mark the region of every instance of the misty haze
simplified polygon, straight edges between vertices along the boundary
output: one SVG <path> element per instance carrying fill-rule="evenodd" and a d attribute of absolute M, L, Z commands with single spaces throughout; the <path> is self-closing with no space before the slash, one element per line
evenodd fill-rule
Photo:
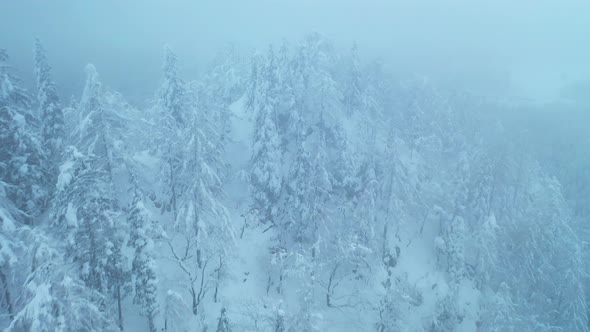
<path fill-rule="evenodd" d="M 349 331 L 401 332 L 590 332 L 590 1 L 346 0 L 176 0 L 84 1 L 0 0 L 0 329 L 12 332 L 44 331 L 217 332 L 266 331 L 272 332 Z"/>

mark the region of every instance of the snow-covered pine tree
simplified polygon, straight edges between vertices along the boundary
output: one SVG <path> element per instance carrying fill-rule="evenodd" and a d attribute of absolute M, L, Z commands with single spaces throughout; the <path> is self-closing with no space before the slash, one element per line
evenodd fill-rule
<path fill-rule="evenodd" d="M 304 257 L 305 253 L 301 256 L 305 261 L 301 267 L 300 265 L 302 277 L 299 291 L 299 308 L 297 312 L 294 316 L 289 328 L 289 332 L 306 331 L 313 332 L 322 330 L 321 326 L 322 318 L 321 313 L 318 312 L 318 308 L 314 299 L 316 283 L 317 263 L 315 260 L 315 249 L 310 250 L 311 256 Z"/>
<path fill-rule="evenodd" d="M 219 318 L 218 321 L 216 332 L 231 332 L 232 330 L 230 321 L 227 315 L 227 311 L 225 307 L 221 308 L 221 313 Z"/>
<path fill-rule="evenodd" d="M 11 72 L 8 62 L 8 56 L 5 50 L 0 49 L 0 180 L 5 183 L 7 196 L 24 214 L 24 222 L 30 225 L 43 210 L 47 197 L 47 190 L 43 165 L 45 158 L 37 134 L 37 118 L 31 109 L 29 98 L 25 90 L 19 86 L 19 81 Z"/>
<path fill-rule="evenodd" d="M 174 122 L 174 127 L 180 127 L 186 123 L 187 119 L 187 114 L 183 98 L 186 92 L 183 81 L 179 78 L 177 64 L 178 60 L 176 55 L 170 47 L 166 46 L 164 50 L 165 54 L 164 64 L 163 66 L 164 80 L 160 92 L 159 102 L 163 112 L 167 112 L 163 119 Z"/>
<path fill-rule="evenodd" d="M 272 329 L 273 332 L 284 332 L 286 331 L 285 322 L 285 311 L 279 307 L 275 309 L 274 318 Z"/>
<path fill-rule="evenodd" d="M 127 296 L 130 291 L 128 285 L 131 281 L 131 273 L 128 268 L 127 256 L 124 255 L 123 250 L 125 235 L 121 229 L 115 229 L 111 237 L 107 252 L 108 256 L 105 273 L 107 282 L 107 287 L 110 294 L 114 299 L 116 304 L 117 320 L 119 328 L 123 330 L 123 313 L 122 300 Z"/>
<path fill-rule="evenodd" d="M 15 219 L 22 214 L 7 197 L 6 184 L 0 180 L 0 294 L 2 295 L 0 303 L 0 313 L 13 321 L 16 313 L 15 304 L 15 292 L 17 289 L 13 284 L 19 284 L 11 280 L 11 276 L 18 275 L 15 272 L 16 264 L 19 260 L 18 256 L 19 252 L 25 246 L 20 237 L 16 236 L 18 229 L 18 221 Z"/>
<path fill-rule="evenodd" d="M 414 288 L 410 286 L 407 279 L 407 275 L 405 275 L 395 278 L 395 284 L 390 287 L 384 284 L 384 292 L 377 308 L 379 315 L 379 319 L 376 325 L 378 332 L 385 332 L 404 331 L 409 329 L 407 310 L 411 310 L 411 306 L 420 306 L 422 303 L 422 295 Z"/>
<path fill-rule="evenodd" d="M 297 48 L 289 64 L 290 78 L 290 85 L 293 97 L 293 109 L 301 115 L 301 113 L 306 113 L 307 109 L 306 101 L 306 97 L 309 86 L 310 66 L 306 47 L 302 45 Z"/>
<path fill-rule="evenodd" d="M 59 172 L 59 165 L 61 162 L 61 154 L 63 153 L 65 134 L 65 127 L 64 116 L 58 95 L 56 87 L 51 75 L 51 68 L 48 62 L 45 50 L 39 39 L 36 39 L 35 46 L 35 71 L 37 87 L 37 99 L 41 121 L 41 132 L 42 144 L 48 157 L 46 168 L 49 175 L 49 187 L 53 188 Z"/>
<path fill-rule="evenodd" d="M 199 248 L 209 248 L 208 253 L 215 254 L 227 252 L 234 242 L 234 235 L 229 219 L 228 211 L 224 205 L 223 179 L 224 165 L 222 160 L 221 144 L 206 115 L 205 110 L 199 108 L 198 104 L 192 108 L 192 118 L 185 135 L 183 138 L 185 147 L 182 153 L 184 157 L 179 174 L 179 179 L 184 185 L 185 191 L 178 202 L 179 212 L 176 226 L 183 232 L 189 232 L 198 234 L 199 242 Z M 210 240 L 204 241 L 208 236 Z"/>
<path fill-rule="evenodd" d="M 139 188 L 135 176 L 132 172 L 129 179 L 132 186 L 133 197 L 127 215 L 127 219 L 130 229 L 129 246 L 134 249 L 131 272 L 134 279 L 134 303 L 141 307 L 141 312 L 147 317 L 149 331 L 154 332 L 157 330 L 155 324 L 155 316 L 158 310 L 157 295 L 157 281 L 155 271 L 155 264 L 153 254 L 153 242 L 151 235 L 148 211 L 144 205 L 141 191 Z"/>
<path fill-rule="evenodd" d="M 547 312 L 544 316 L 534 318 L 547 325 L 565 330 L 586 332 L 590 329 L 588 311 L 584 291 L 584 274 L 587 270 L 586 263 L 580 259 L 581 253 L 577 236 L 571 227 L 572 217 L 561 191 L 561 186 L 555 178 L 542 174 L 532 177 L 531 199 L 524 219 L 518 221 L 518 228 L 527 227 L 524 235 L 516 233 L 524 238 L 518 239 L 519 247 L 517 255 L 510 257 L 515 259 L 513 269 L 519 269 L 523 272 L 512 272 L 522 287 L 522 291 L 535 289 L 537 293 L 532 297 L 537 301 L 531 301 L 531 297 L 523 296 L 518 304 L 529 310 L 528 314 Z M 558 299 L 556 306 L 546 306 L 554 298 Z M 551 310 L 555 310 L 560 314 L 552 314 Z"/>
<path fill-rule="evenodd" d="M 251 209 L 260 223 L 275 223 L 276 205 L 282 188 L 281 161 L 281 139 L 277 130 L 278 102 L 277 88 L 278 80 L 276 62 L 274 54 L 271 48 L 263 70 L 257 78 L 254 101 L 248 103 L 252 105 L 251 111 L 255 116 L 255 128 L 250 170 L 250 188 L 253 200 Z"/>
<path fill-rule="evenodd" d="M 434 309 L 433 321 L 429 331 L 432 332 L 450 332 L 455 331 L 462 320 L 462 317 L 459 316 L 457 304 L 456 294 L 447 294 L 438 300 Z"/>
<path fill-rule="evenodd" d="M 34 243 L 35 245 L 22 252 L 20 259 L 23 270 L 28 270 L 20 296 L 18 311 L 6 330 L 11 332 L 28 331 L 87 331 L 91 332 L 120 330 L 109 312 L 105 311 L 104 305 L 105 297 L 95 290 L 88 288 L 78 276 L 72 274 L 62 252 L 57 247 L 58 240 L 49 234 L 45 234 L 42 228 L 29 229 L 25 227 L 19 232 L 19 236 L 25 243 Z"/>
<path fill-rule="evenodd" d="M 186 127 L 191 121 L 187 107 L 187 102 L 186 89 L 184 83 L 179 77 L 177 71 L 177 57 L 169 47 L 165 47 L 165 56 L 163 69 L 164 75 L 164 79 L 158 93 L 157 101 L 158 115 L 158 120 L 161 124 L 158 139 L 158 146 L 162 159 L 162 163 L 160 171 L 160 179 L 163 183 L 165 188 L 164 193 L 167 197 L 167 202 L 163 205 L 165 210 L 172 211 L 175 221 L 178 216 L 178 205 L 183 188 L 182 184 L 179 179 L 183 161 L 182 150 L 182 138 L 185 133 Z"/>
<path fill-rule="evenodd" d="M 208 120 L 198 104 L 193 106 L 192 119 L 183 138 L 185 147 L 182 151 L 183 159 L 178 178 L 184 185 L 184 191 L 178 203 L 178 215 L 173 234 L 173 238 L 177 237 L 184 238 L 184 247 L 179 252 L 171 237 L 168 243 L 172 252 L 173 259 L 188 279 L 188 286 L 192 299 L 192 309 L 194 314 L 198 315 L 198 308 L 208 290 L 205 286 L 208 282 L 208 264 L 214 256 L 221 258 L 219 264 L 223 266 L 235 243 L 234 234 L 227 210 L 223 203 L 224 195 L 222 177 L 223 166 L 221 156 L 219 137 L 210 129 Z M 218 289 L 221 280 L 217 280 L 216 289 Z"/>
<path fill-rule="evenodd" d="M 467 240 L 465 246 L 465 263 L 473 266 L 473 279 L 478 287 L 495 287 L 489 284 L 494 277 L 499 260 L 497 243 L 500 230 L 494 211 L 496 207 L 501 211 L 510 205 L 504 203 L 507 195 L 503 190 L 504 184 L 499 182 L 503 179 L 497 176 L 500 172 L 508 171 L 499 169 L 497 160 L 486 154 L 481 153 L 479 148 L 470 153 L 474 166 L 467 183 L 469 195 L 465 205 L 466 229 L 471 235 Z"/>
<path fill-rule="evenodd" d="M 104 87 L 99 80 L 99 76 L 94 65 L 90 64 L 86 66 L 87 79 L 79 106 L 79 121 L 74 131 L 73 139 L 75 144 L 82 154 L 96 157 L 97 164 L 92 167 L 107 172 L 113 186 L 112 190 L 116 190 L 112 181 L 122 164 L 126 153 L 122 142 L 126 140 L 129 127 L 128 109 L 130 107 L 119 94 Z"/>
<path fill-rule="evenodd" d="M 478 227 L 473 235 L 473 246 L 471 250 L 475 258 L 475 278 L 476 284 L 480 287 L 489 287 L 493 276 L 495 273 L 499 258 L 498 248 L 497 244 L 499 232 L 499 227 L 495 216 L 492 212 Z"/>
<path fill-rule="evenodd" d="M 167 332 L 184 332 L 188 331 L 186 320 L 187 315 L 190 315 L 190 311 L 188 307 L 180 294 L 171 290 L 168 290 L 165 301 L 164 310 L 163 309 L 164 328 L 163 330 Z"/>
<path fill-rule="evenodd" d="M 295 97 L 292 61 L 290 57 L 288 45 L 285 40 L 280 47 L 276 61 L 277 69 L 277 129 L 281 137 L 281 144 L 283 153 L 288 151 L 292 142 L 295 142 L 301 127 L 300 116 L 299 111 L 295 104 Z"/>
<path fill-rule="evenodd" d="M 230 109 L 231 105 L 243 96 L 246 86 L 244 64 L 235 47 L 232 45 L 218 55 L 214 62 L 213 66 L 205 77 L 202 83 L 196 84 L 192 84 L 192 91 L 190 91 L 196 100 L 193 104 L 197 104 L 199 112 L 198 116 L 207 122 L 207 134 L 213 142 L 219 145 L 218 150 L 223 151 L 230 138 L 232 126 L 232 113 Z M 215 140 L 212 136 L 216 136 Z"/>
<path fill-rule="evenodd" d="M 120 250 L 116 249 L 121 245 L 120 238 L 116 236 L 117 226 L 120 226 L 120 216 L 114 205 L 110 177 L 106 171 L 93 168 L 93 165 L 101 164 L 93 157 L 85 156 L 71 146 L 66 149 L 64 162 L 60 167 L 61 172 L 58 179 L 56 195 L 52 213 L 53 227 L 64 242 L 68 261 L 74 262 L 82 279 L 88 287 L 105 295 L 115 280 L 109 280 L 109 276 L 114 277 L 122 274 L 122 264 L 111 265 L 122 259 Z"/>
<path fill-rule="evenodd" d="M 333 78 L 333 67 L 336 60 L 333 50 L 332 45 L 325 40 L 318 34 L 313 33 L 305 37 L 305 41 L 300 45 L 293 58 L 290 65 L 290 70 L 291 92 L 293 96 L 293 104 L 299 118 L 303 123 L 302 127 L 295 128 L 299 131 L 304 130 L 306 125 L 319 123 L 319 118 L 320 114 L 329 119 L 334 111 L 341 108 L 341 102 L 342 96 L 339 91 Z M 320 108 L 323 112 L 319 112 Z M 326 123 L 331 126 L 331 123 Z"/>
<path fill-rule="evenodd" d="M 331 192 L 332 188 L 329 175 L 326 169 L 325 140 L 323 131 L 316 126 L 308 128 L 307 137 L 302 138 L 288 177 L 288 187 L 285 208 L 281 213 L 281 228 L 279 236 L 283 238 L 284 243 L 292 245 L 300 245 L 304 248 L 309 248 L 316 245 L 318 240 L 322 237 L 320 232 L 324 233 L 330 229 L 331 214 L 330 205 L 332 198 Z M 324 246 L 329 239 L 324 238 Z"/>
<path fill-rule="evenodd" d="M 375 155 L 375 149 L 371 150 L 366 158 L 362 163 L 357 176 L 358 181 L 357 198 L 352 217 L 355 225 L 351 225 L 350 230 L 358 240 L 358 244 L 363 246 L 372 251 L 377 252 L 379 248 L 378 238 L 376 234 L 378 226 L 378 209 L 377 209 L 379 189 L 380 185 L 379 180 L 382 176 L 378 163 L 378 156 Z"/>
<path fill-rule="evenodd" d="M 125 140 L 127 125 L 126 110 L 128 106 L 119 95 L 104 88 L 99 80 L 95 67 L 91 64 L 86 67 L 87 80 L 79 107 L 80 122 L 74 132 L 75 143 L 87 158 L 85 162 L 90 183 L 83 195 L 78 197 L 80 205 L 75 206 L 81 220 L 75 236 L 87 244 L 89 266 L 93 266 L 94 271 L 90 272 L 89 286 L 111 296 L 116 302 L 120 326 L 122 326 L 122 311 L 121 302 L 126 293 L 126 286 L 131 279 L 122 250 L 125 230 L 117 199 L 114 179 L 120 170 L 125 153 L 121 142 Z M 104 256 L 95 256 L 94 249 L 104 250 Z M 71 160 L 64 163 L 69 164 Z"/>
<path fill-rule="evenodd" d="M 330 168 L 330 174 L 334 192 L 344 204 L 348 205 L 357 194 L 359 184 L 357 178 L 355 161 L 353 158 L 353 151 L 351 151 L 351 144 L 343 133 L 337 132 L 336 139 L 337 144 L 334 148 L 336 151 L 335 156 L 332 160 L 332 164 Z"/>
<path fill-rule="evenodd" d="M 485 305 L 482 311 L 480 326 L 481 331 L 488 332 L 515 332 L 520 331 L 523 327 L 518 315 L 516 307 L 512 300 L 509 287 L 505 282 L 500 283 L 498 291 L 494 294 L 490 295 L 485 301 Z"/>
<path fill-rule="evenodd" d="M 457 285 L 464 278 L 465 270 L 464 244 L 465 242 L 465 224 L 464 219 L 460 216 L 456 216 L 445 222 L 450 224 L 446 232 L 445 239 L 445 245 L 447 257 L 447 271 L 453 285 Z"/>
<path fill-rule="evenodd" d="M 195 82 L 190 82 L 187 94 L 189 96 L 187 105 L 190 115 L 190 122 L 184 135 L 185 140 L 190 141 L 192 135 L 197 135 L 201 137 L 201 157 L 217 175 L 223 183 L 226 179 L 230 165 L 223 158 L 226 146 L 229 138 L 231 119 L 231 113 L 227 106 L 230 105 L 222 105 L 216 96 L 206 84 L 202 84 Z M 187 153 L 189 149 L 185 149 L 183 153 Z"/>
<path fill-rule="evenodd" d="M 360 111 L 363 107 L 364 100 L 363 92 L 364 90 L 362 82 L 360 63 L 358 55 L 358 48 L 356 43 L 354 43 L 351 49 L 350 56 L 350 62 L 343 94 L 344 97 L 342 103 L 348 115 L 351 115 L 356 112 Z"/>
<path fill-rule="evenodd" d="M 245 92 L 246 98 L 245 106 L 247 110 L 252 111 L 257 107 L 258 103 L 258 96 L 259 84 L 262 76 L 263 68 L 263 57 L 260 53 L 256 52 L 252 57 L 250 63 L 250 70 Z"/>
<path fill-rule="evenodd" d="M 454 169 L 451 186 L 447 189 L 454 193 L 453 201 L 447 211 L 440 210 L 442 236 L 445 244 L 447 269 L 450 279 L 450 284 L 452 288 L 456 287 L 465 277 L 465 255 L 466 229 L 465 221 L 463 216 L 467 199 L 469 195 L 469 189 L 467 185 L 467 180 L 471 171 L 468 156 L 463 151 Z"/>
<path fill-rule="evenodd" d="M 219 54 L 211 71 L 208 75 L 207 80 L 212 84 L 211 88 L 221 104 L 226 107 L 237 100 L 243 95 L 245 87 L 245 83 L 243 66 L 243 62 L 235 46 L 231 45 L 228 49 Z"/>

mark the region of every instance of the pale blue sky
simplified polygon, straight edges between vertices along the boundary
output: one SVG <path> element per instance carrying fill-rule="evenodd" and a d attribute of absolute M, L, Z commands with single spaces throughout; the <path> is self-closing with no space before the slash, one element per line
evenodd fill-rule
<path fill-rule="evenodd" d="M 154 89 L 158 83 L 162 45 L 168 43 L 177 51 L 186 77 L 195 76 L 212 55 L 230 41 L 249 49 L 285 39 L 296 41 L 308 32 L 317 31 L 334 40 L 338 47 L 348 47 L 353 40 L 357 41 L 365 58 L 380 56 L 395 70 L 402 72 L 416 72 L 437 77 L 449 84 L 521 96 L 545 99 L 555 96 L 563 84 L 590 76 L 590 1 L 584 0 L 494 0 L 414 0 L 396 1 L 374 0 L 247 0 L 197 0 L 193 1 L 117 0 L 85 1 L 67 0 L 5 0 L 0 2 L 0 47 L 7 48 L 25 81 L 30 80 L 33 38 L 38 35 L 45 44 L 56 72 L 56 79 L 67 91 L 81 89 L 84 64 L 93 62 L 106 83 L 131 95 L 142 95 Z"/>

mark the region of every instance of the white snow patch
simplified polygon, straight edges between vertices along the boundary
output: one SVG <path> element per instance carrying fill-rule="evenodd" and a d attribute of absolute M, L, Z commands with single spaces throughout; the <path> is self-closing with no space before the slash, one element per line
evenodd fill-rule
<path fill-rule="evenodd" d="M 77 209 L 71 204 L 73 203 L 68 203 L 67 209 L 65 215 L 66 221 L 68 226 L 73 227 L 78 227 L 77 213 Z"/>

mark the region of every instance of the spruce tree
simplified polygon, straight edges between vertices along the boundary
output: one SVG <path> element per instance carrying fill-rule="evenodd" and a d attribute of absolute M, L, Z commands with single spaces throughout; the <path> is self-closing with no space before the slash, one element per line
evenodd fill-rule
<path fill-rule="evenodd" d="M 185 86 L 182 80 L 178 77 L 177 68 L 177 58 L 170 48 L 166 46 L 163 70 L 164 78 L 157 97 L 157 106 L 159 113 L 160 131 L 158 141 L 159 148 L 162 156 L 162 164 L 160 172 L 160 178 L 165 186 L 165 193 L 168 197 L 168 201 L 164 204 L 164 209 L 172 211 L 175 222 L 178 215 L 179 206 L 179 201 L 183 191 L 183 186 L 179 179 L 179 177 L 182 167 L 183 160 L 182 149 L 182 139 L 185 133 L 186 126 L 191 121 L 187 107 L 187 94 Z"/>
<path fill-rule="evenodd" d="M 282 187 L 281 168 L 281 141 L 277 127 L 277 113 L 278 103 L 277 86 L 278 82 L 276 61 L 271 48 L 267 61 L 257 83 L 254 98 L 249 104 L 255 116 L 255 130 L 250 170 L 250 186 L 253 198 L 252 210 L 261 223 L 275 223 L 274 217 L 276 206 Z"/>
<path fill-rule="evenodd" d="M 354 43 L 351 49 L 349 69 L 344 94 L 343 104 L 348 115 L 350 115 L 361 110 L 363 103 L 363 91 L 361 74 L 360 63 L 358 56 L 358 48 L 356 43 Z"/>
<path fill-rule="evenodd" d="M 8 54 L 0 48 L 0 179 L 6 183 L 7 196 L 24 215 L 24 221 L 30 225 L 43 210 L 47 197 L 47 187 L 45 183 L 44 161 L 45 155 L 42 151 L 36 131 L 38 119 L 32 111 L 29 98 L 25 90 L 19 86 L 19 81 L 11 72 L 8 62 Z"/>
<path fill-rule="evenodd" d="M 51 180 L 50 187 L 53 187 L 58 175 L 61 155 L 63 153 L 65 134 L 65 127 L 64 116 L 55 84 L 52 79 L 51 74 L 51 68 L 48 62 L 45 49 L 38 38 L 35 43 L 35 71 L 37 87 L 37 99 L 41 121 L 41 135 L 43 147 L 48 156 L 46 168 Z"/>
<path fill-rule="evenodd" d="M 72 147 L 67 147 L 65 155 L 65 160 L 62 165 L 56 193 L 55 206 L 52 217 L 55 229 L 59 231 L 65 241 L 68 257 L 77 265 L 81 277 L 88 287 L 105 294 L 107 290 L 107 261 L 112 243 L 109 238 L 112 236 L 117 214 L 112 210 L 113 203 L 108 188 L 109 179 L 106 172 L 91 168 L 97 162 L 91 157 L 84 156 Z"/>
<path fill-rule="evenodd" d="M 53 211 L 51 217 L 53 221 L 52 228 L 63 242 L 67 261 L 72 263 L 76 266 L 80 279 L 84 282 L 85 286 L 116 302 L 114 307 L 110 311 L 118 313 L 118 324 L 122 327 L 122 308 L 121 303 L 129 277 L 126 260 L 122 250 L 123 243 L 120 213 L 113 197 L 111 178 L 110 174 L 104 170 L 95 166 L 103 164 L 93 156 L 85 156 L 73 147 L 67 147 L 64 162 L 60 167 L 61 171 L 58 179 Z"/>
<path fill-rule="evenodd" d="M 220 318 L 219 316 L 216 332 L 231 332 L 232 330 L 231 325 L 229 319 L 227 315 L 227 311 L 224 307 L 221 310 Z"/>
<path fill-rule="evenodd" d="M 132 265 L 132 274 L 134 278 L 134 303 L 140 305 L 142 313 L 147 317 L 149 330 L 151 332 L 156 332 L 155 321 L 155 316 L 158 309 L 157 300 L 157 281 L 154 269 L 155 265 L 153 254 L 153 242 L 150 235 L 148 213 L 143 203 L 141 192 L 137 185 L 135 177 L 133 174 L 129 177 L 133 188 L 133 197 L 127 217 L 127 220 L 131 231 L 129 239 L 129 246 L 134 249 Z"/>

